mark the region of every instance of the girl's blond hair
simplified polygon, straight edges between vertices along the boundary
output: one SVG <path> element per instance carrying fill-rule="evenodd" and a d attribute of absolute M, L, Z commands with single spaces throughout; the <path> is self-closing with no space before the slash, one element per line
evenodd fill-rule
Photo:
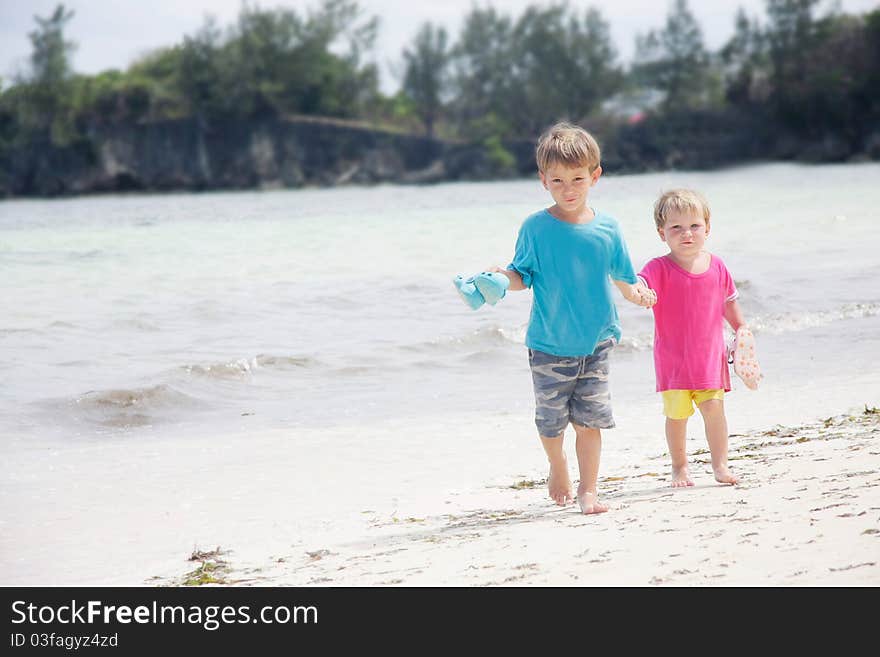
<path fill-rule="evenodd" d="M 673 189 L 665 192 L 658 198 L 654 205 L 654 218 L 657 229 L 663 228 L 669 213 L 676 212 L 704 217 L 708 229 L 711 214 L 709 206 L 704 197 L 694 190 L 686 189 Z"/>

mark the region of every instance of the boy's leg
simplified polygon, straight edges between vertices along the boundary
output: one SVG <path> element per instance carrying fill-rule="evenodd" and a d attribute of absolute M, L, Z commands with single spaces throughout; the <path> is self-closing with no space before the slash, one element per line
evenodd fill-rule
<path fill-rule="evenodd" d="M 577 492 L 577 500 L 583 514 L 589 514 L 606 512 L 609 508 L 599 502 L 597 485 L 601 451 L 601 433 L 599 429 L 583 427 L 573 423 L 576 433 L 576 450 L 580 480 Z"/>
<path fill-rule="evenodd" d="M 686 487 L 695 485 L 689 475 L 686 448 L 686 430 L 688 418 L 680 419 L 674 419 L 666 417 L 665 433 L 672 464 L 672 487 Z"/>
<path fill-rule="evenodd" d="M 664 411 L 666 417 L 665 430 L 666 439 L 671 459 L 672 476 L 671 487 L 686 487 L 695 485 L 689 475 L 686 448 L 686 431 L 688 419 L 693 413 L 692 391 L 675 389 L 663 391 L 662 396 Z"/>
<path fill-rule="evenodd" d="M 576 495 L 581 510 L 583 514 L 601 513 L 607 511 L 608 507 L 600 503 L 598 497 L 597 484 L 601 450 L 601 429 L 609 429 L 615 426 L 612 411 L 609 384 L 609 356 L 616 343 L 612 338 L 599 344 L 592 355 L 582 358 L 577 386 L 571 398 L 571 421 L 577 436 L 576 449 L 580 479 Z"/>
<path fill-rule="evenodd" d="M 578 359 L 561 357 L 535 350 L 529 349 L 529 362 L 532 375 L 536 401 L 535 422 L 542 444 L 550 464 L 550 472 L 548 478 L 548 489 L 550 497 L 560 506 L 573 502 L 572 485 L 563 446 L 564 431 L 569 422 L 569 399 L 577 383 Z"/>
<path fill-rule="evenodd" d="M 550 464 L 550 471 L 548 477 L 548 489 L 550 497 L 559 505 L 563 506 L 573 502 L 572 483 L 569 474 L 567 460 L 563 447 L 564 433 L 554 438 L 540 437 L 544 449 Z"/>
<path fill-rule="evenodd" d="M 730 472 L 728 465 L 728 428 L 722 399 L 710 399 L 700 403 L 698 407 L 703 417 L 707 441 L 709 446 L 715 479 L 721 483 L 737 484 L 739 477 Z"/>

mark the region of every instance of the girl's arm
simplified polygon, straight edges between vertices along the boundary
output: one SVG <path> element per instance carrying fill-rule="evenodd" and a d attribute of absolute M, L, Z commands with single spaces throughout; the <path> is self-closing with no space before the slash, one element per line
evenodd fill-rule
<path fill-rule="evenodd" d="M 736 299 L 734 299 L 725 303 L 724 318 L 735 333 L 740 326 L 747 325 L 741 309 Z"/>
<path fill-rule="evenodd" d="M 520 291 L 526 289 L 521 276 L 516 270 L 506 270 L 494 265 L 485 271 L 504 273 L 508 278 L 510 283 L 508 290 L 512 291 Z"/>

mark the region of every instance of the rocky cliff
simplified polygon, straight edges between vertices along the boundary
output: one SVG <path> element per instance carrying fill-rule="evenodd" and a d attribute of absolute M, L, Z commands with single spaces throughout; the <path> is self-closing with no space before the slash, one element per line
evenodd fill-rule
<path fill-rule="evenodd" d="M 313 117 L 288 117 L 243 121 L 205 121 L 194 118 L 148 123 L 93 126 L 77 142 L 61 147 L 45 141 L 31 141 L 24 147 L 0 149 L 0 197 L 65 195 L 98 192 L 290 188 L 347 184 L 397 183 L 425 183 L 462 180 L 486 180 L 535 175 L 534 140 L 474 143 L 455 142 L 384 130 L 355 122 Z M 880 159 L 880 131 L 863 144 L 849 145 L 837 139 L 800 140 L 777 131 L 763 117 L 725 112 L 684 112 L 627 125 L 591 126 L 603 147 L 603 167 L 607 174 L 669 169 L 708 169 L 758 160 L 792 160 L 815 162 Z"/>
<path fill-rule="evenodd" d="M 530 174 L 534 168 L 531 143 L 509 145 L 517 163 L 501 167 L 494 163 L 489 152 L 478 145 L 449 142 L 376 129 L 347 122 L 304 117 L 222 122 L 187 119 L 130 125 L 104 126 L 90 129 L 86 137 L 65 147 L 33 142 L 26 147 L 7 153 L 0 179 L 0 196 L 49 196 L 95 192 L 140 190 L 151 191 L 230 189 L 315 186 L 381 182 L 414 183 L 464 179 L 481 179 Z"/>

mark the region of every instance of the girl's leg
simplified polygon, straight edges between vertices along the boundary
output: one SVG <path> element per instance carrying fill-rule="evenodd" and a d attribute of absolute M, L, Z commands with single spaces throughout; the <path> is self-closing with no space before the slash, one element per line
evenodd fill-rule
<path fill-rule="evenodd" d="M 728 430 L 726 418 L 724 411 L 723 400 L 717 399 L 710 399 L 701 403 L 698 407 L 703 417 L 707 441 L 709 446 L 715 479 L 721 483 L 736 484 L 739 478 L 728 469 Z"/>
<path fill-rule="evenodd" d="M 689 476 L 686 448 L 686 430 L 688 418 L 680 419 L 674 419 L 666 417 L 665 431 L 667 443 L 670 454 L 672 467 L 671 487 L 682 487 L 693 486 L 694 483 Z"/>
<path fill-rule="evenodd" d="M 601 513 L 607 511 L 608 507 L 600 503 L 598 497 L 597 484 L 601 450 L 601 433 L 599 429 L 588 428 L 573 424 L 576 432 L 576 450 L 580 480 L 577 492 L 577 500 L 583 514 Z"/>
<path fill-rule="evenodd" d="M 550 471 L 548 477 L 548 488 L 550 497 L 555 501 L 557 505 L 563 506 L 573 502 L 572 485 L 568 470 L 568 465 L 563 446 L 564 432 L 558 436 L 551 439 L 540 435 L 541 442 L 550 463 Z"/>

